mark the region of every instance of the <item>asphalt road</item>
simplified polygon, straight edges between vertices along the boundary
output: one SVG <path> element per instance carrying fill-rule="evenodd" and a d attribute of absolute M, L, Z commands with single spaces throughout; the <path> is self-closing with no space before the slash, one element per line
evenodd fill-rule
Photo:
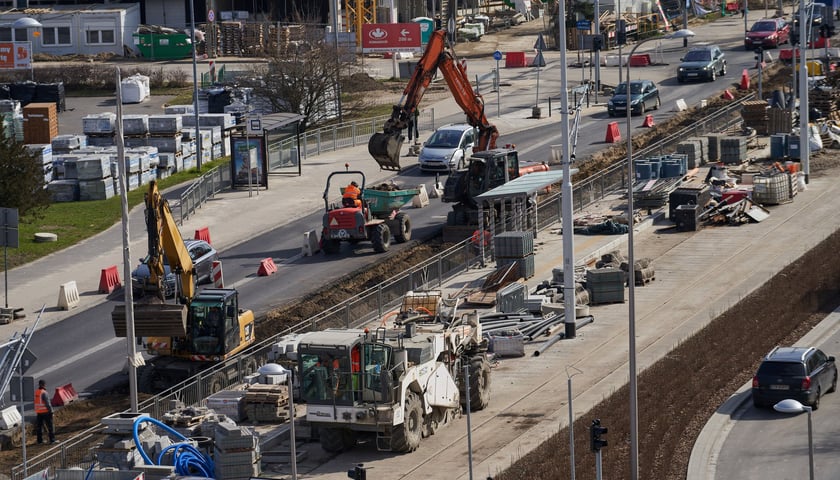
<path fill-rule="evenodd" d="M 225 281 L 239 290 L 242 305 L 247 305 L 259 314 L 314 290 L 325 282 L 376 262 L 379 258 L 366 243 L 353 247 L 343 246 L 340 262 L 325 256 L 299 257 L 300 232 L 320 228 L 322 211 L 303 212 L 297 220 L 219 253 L 225 265 Z M 107 303 L 78 313 L 66 321 L 50 327 L 49 335 L 38 333 L 29 347 L 40 359 L 35 367 L 49 366 L 28 373 L 59 385 L 71 377 L 78 392 L 106 389 L 125 378 L 120 374 L 124 355 L 120 341 L 113 337 L 109 314 L 122 298 L 116 298 Z M 652 113 L 657 123 L 674 114 L 673 107 L 680 98 L 690 106 L 717 94 L 738 82 L 742 69 L 754 67 L 753 53 L 743 51 L 740 34 L 719 37 L 713 24 L 704 28 L 692 44 L 701 43 L 715 37 L 727 55 L 729 73 L 715 82 L 678 84 L 674 75 L 679 59 L 685 51 L 680 41 L 647 42 L 636 53 L 651 52 L 660 65 L 643 68 L 631 68 L 631 78 L 652 78 L 660 87 L 662 108 Z M 551 124 L 515 133 L 501 132 L 497 145 L 517 144 L 522 161 L 551 161 L 551 146 L 560 142 L 560 123 Z M 499 109 L 503 114 L 530 109 L 536 103 L 537 70 L 531 69 L 507 69 L 501 72 L 503 85 L 499 97 L 503 102 Z M 596 106 L 593 94 L 580 122 L 577 153 L 579 160 L 609 145 L 604 143 L 607 122 L 618 121 L 624 136 L 624 119 L 608 117 L 603 96 Z M 551 109 L 543 112 L 559 119 L 560 64 L 558 52 L 546 53 L 547 66 L 539 71 L 539 87 L 541 104 L 552 98 Z M 435 200 L 430 207 L 419 210 L 410 209 L 415 239 L 431 238 L 439 232 L 449 206 Z M 61 114 L 62 133 L 82 131 L 80 117 L 113 108 L 113 101 L 106 99 L 73 99 L 68 105 L 74 110 Z M 251 283 L 260 260 L 269 256 L 275 258 L 283 274 Z M 435 178 L 412 167 L 394 178 L 398 183 L 411 185 L 424 183 L 430 188 Z M 124 113 L 161 113 L 165 98 L 153 97 L 147 103 L 124 106 Z M 470 59 L 470 66 L 476 73 L 495 68 L 495 60 Z M 617 68 L 602 67 L 601 79 L 606 85 L 617 79 Z M 436 117 L 437 124 L 465 121 L 462 113 Z M 569 85 L 574 86 L 579 79 L 580 69 L 569 68 L 567 72 Z M 495 112 L 494 93 L 484 93 L 489 114 Z M 130 227 L 135 236 L 144 235 L 144 224 L 134 221 Z M 634 131 L 641 129 L 642 118 L 632 117 Z M 55 344 L 53 338 L 69 338 L 74 341 Z M 320 196 L 323 186 L 313 186 L 313 195 Z M 404 166 L 413 159 L 403 158 Z"/>

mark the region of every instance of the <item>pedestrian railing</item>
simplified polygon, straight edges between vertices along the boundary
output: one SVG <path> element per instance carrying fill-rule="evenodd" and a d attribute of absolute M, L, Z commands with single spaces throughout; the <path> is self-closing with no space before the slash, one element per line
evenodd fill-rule
<path fill-rule="evenodd" d="M 162 393 L 139 404 L 139 411 L 158 419 L 171 409 L 172 402 L 177 400 L 187 405 L 204 405 L 209 394 L 239 383 L 265 362 L 276 360 L 273 348 L 280 338 L 288 334 L 319 330 L 330 327 L 357 327 L 379 318 L 397 307 L 407 292 L 439 287 L 457 275 L 484 263 L 476 246 L 468 239 L 369 289 L 294 325 L 260 342 L 241 354 L 215 366 Z M 10 480 L 24 480 L 27 473 L 49 469 L 79 467 L 87 470 L 94 461 L 95 448 L 102 440 L 102 426 L 98 425 L 64 442 L 59 446 L 29 459 L 26 465 L 17 465 L 10 471 Z M 668 153 L 680 141 L 688 137 L 727 130 L 740 123 L 741 102 L 753 99 L 751 94 L 658 142 L 633 153 L 640 158 L 649 155 Z M 573 211 L 579 211 L 609 195 L 627 191 L 626 161 L 614 165 L 573 186 Z M 561 195 L 557 193 L 541 200 L 536 213 L 538 230 L 543 230 L 561 220 Z M 505 227 L 499 226 L 496 231 L 503 231 Z"/>
<path fill-rule="evenodd" d="M 230 169 L 229 163 L 225 163 L 211 169 L 200 177 L 181 193 L 178 206 L 171 206 L 180 210 L 179 221 L 179 225 L 183 225 L 185 220 L 187 219 L 210 198 L 220 191 L 231 186 Z"/>

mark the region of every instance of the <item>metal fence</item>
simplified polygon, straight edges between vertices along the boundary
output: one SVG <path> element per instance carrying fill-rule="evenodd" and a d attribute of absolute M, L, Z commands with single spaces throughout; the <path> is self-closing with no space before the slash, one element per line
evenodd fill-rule
<path fill-rule="evenodd" d="M 482 263 L 478 250 L 470 241 L 466 240 L 443 252 L 347 300 L 263 340 L 236 357 L 217 365 L 166 391 L 141 403 L 139 411 L 158 419 L 171 408 L 172 401 L 177 400 L 187 405 L 204 405 L 208 396 L 214 392 L 241 382 L 267 360 L 274 360 L 273 346 L 282 336 L 333 327 L 356 327 L 381 317 L 399 305 L 403 296 L 409 291 L 435 288 L 459 274 Z M 64 442 L 58 447 L 34 457 L 27 462 L 27 471 L 38 471 L 48 468 L 88 467 L 94 460 L 95 447 L 102 439 L 100 425 Z M 634 153 L 635 157 L 665 153 L 686 137 L 727 130 L 740 122 L 740 103 L 754 97 L 748 96 L 684 129 Z M 617 164 L 575 185 L 573 210 L 579 211 L 607 196 L 627 189 L 626 161 Z M 537 213 L 537 229 L 542 230 L 559 221 L 561 216 L 561 195 L 557 193 L 541 200 Z M 24 480 L 25 476 L 23 464 L 11 469 L 10 480 Z"/>
<path fill-rule="evenodd" d="M 231 176 L 229 162 L 215 167 L 200 177 L 185 190 L 180 195 L 178 208 L 180 208 L 179 225 L 183 225 L 184 221 L 206 202 L 210 198 L 223 189 L 230 187 L 231 183 Z"/>

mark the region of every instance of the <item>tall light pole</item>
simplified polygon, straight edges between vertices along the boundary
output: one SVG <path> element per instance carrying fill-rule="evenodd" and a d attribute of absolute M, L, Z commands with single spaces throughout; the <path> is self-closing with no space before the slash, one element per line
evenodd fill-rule
<path fill-rule="evenodd" d="M 814 454 L 812 416 L 812 412 L 813 408 L 802 404 L 798 401 L 793 399 L 785 399 L 774 405 L 774 409 L 782 413 L 796 413 L 807 412 L 808 426 L 809 460 L 809 480 L 815 480 Z"/>
<path fill-rule="evenodd" d="M 189 2 L 191 29 L 192 55 L 193 91 L 193 98 L 196 139 L 196 154 L 197 156 L 196 163 L 199 173 L 202 167 L 202 150 L 200 130 L 198 86 L 197 63 L 196 38 L 195 31 L 195 13 L 194 0 L 190 0 Z"/>
<path fill-rule="evenodd" d="M 560 1 L 558 14 L 560 35 L 559 43 L 561 70 L 561 133 L 562 155 L 561 163 L 562 167 L 561 202 L 562 212 L 561 216 L 563 255 L 563 273 L 564 325 L 566 338 L 574 338 L 576 328 L 575 307 L 574 256 L 573 197 L 570 168 L 572 160 L 570 149 L 570 130 L 569 115 L 570 111 L 568 93 L 565 20 L 566 16 L 565 1 Z"/>
<path fill-rule="evenodd" d="M 637 42 L 627 57 L 626 68 L 626 97 L 627 179 L 628 183 L 627 190 L 628 234 L 628 259 L 629 269 L 628 292 L 629 322 L 628 330 L 629 344 L 629 368 L 630 418 L 631 476 L 632 480 L 638 480 L 638 458 L 639 454 L 638 441 L 638 420 L 636 354 L 635 331 L 635 287 L 634 236 L 633 182 L 635 177 L 632 153 L 632 127 L 631 123 L 632 103 L 630 68 L 630 60 L 639 46 L 651 40 L 674 39 L 687 39 L 696 35 L 692 30 L 682 29 L 661 37 L 651 37 Z"/>
<path fill-rule="evenodd" d="M 808 76 L 806 66 L 806 48 L 810 37 L 809 33 L 810 26 L 805 4 L 805 0 L 799 0 L 799 11 L 800 15 L 799 22 L 799 90 L 800 105 L 799 112 L 800 136 L 800 162 L 802 166 L 805 177 L 805 182 L 808 183 L 810 171 L 809 164 L 809 157 L 810 149 L 809 145 L 808 102 Z"/>

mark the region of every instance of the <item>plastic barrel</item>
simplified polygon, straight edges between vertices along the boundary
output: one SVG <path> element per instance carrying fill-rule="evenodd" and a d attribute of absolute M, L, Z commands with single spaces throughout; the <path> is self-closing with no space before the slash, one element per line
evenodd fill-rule
<path fill-rule="evenodd" d="M 652 163 L 645 161 L 636 161 L 635 164 L 635 172 L 636 180 L 647 180 L 652 178 Z"/>

